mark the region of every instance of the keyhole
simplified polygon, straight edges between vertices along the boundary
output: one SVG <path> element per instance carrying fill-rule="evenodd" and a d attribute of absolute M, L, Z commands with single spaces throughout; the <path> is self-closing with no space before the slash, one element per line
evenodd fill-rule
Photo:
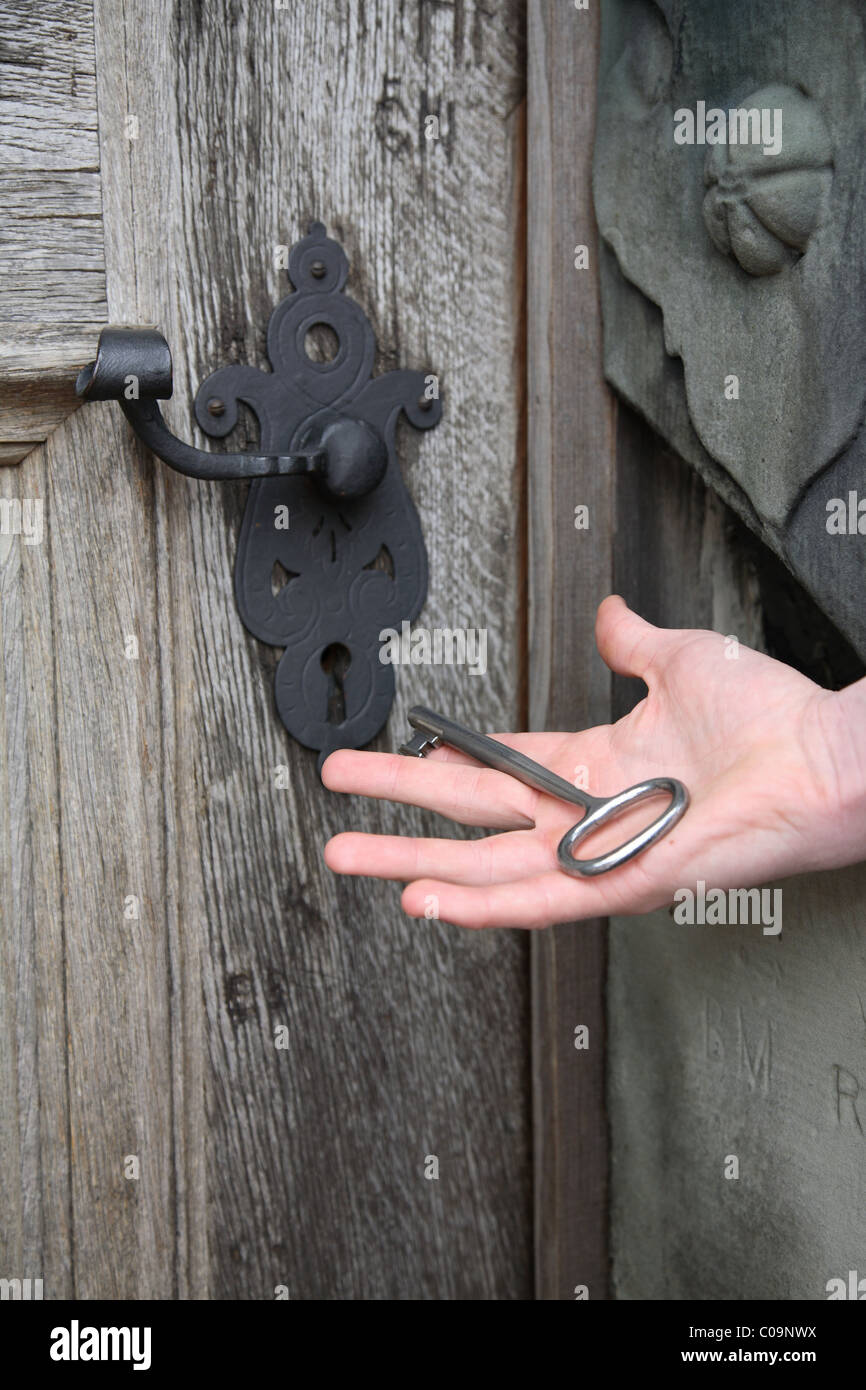
<path fill-rule="evenodd" d="M 345 676 L 351 662 L 351 653 L 342 643 L 332 643 L 322 651 L 321 666 L 327 677 L 328 683 L 328 702 L 327 719 L 330 724 L 341 725 L 346 719 L 344 682 Z"/>

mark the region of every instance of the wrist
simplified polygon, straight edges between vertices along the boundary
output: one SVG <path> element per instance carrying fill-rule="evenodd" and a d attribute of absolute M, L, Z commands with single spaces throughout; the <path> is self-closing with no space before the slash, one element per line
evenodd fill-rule
<path fill-rule="evenodd" d="M 866 859 L 866 676 L 859 681 L 838 692 L 822 692 L 816 703 L 816 744 L 810 751 L 823 765 L 816 769 L 823 794 L 823 807 L 838 838 L 838 865 Z"/>

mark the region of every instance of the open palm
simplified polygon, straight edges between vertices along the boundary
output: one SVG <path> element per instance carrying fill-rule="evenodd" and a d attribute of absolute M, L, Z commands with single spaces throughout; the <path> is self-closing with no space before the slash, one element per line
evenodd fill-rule
<path fill-rule="evenodd" d="M 434 915 L 465 927 L 537 927 L 594 916 L 639 913 L 670 903 L 676 890 L 703 880 L 710 887 L 747 887 L 798 872 L 852 862 L 863 855 L 860 824 L 840 825 L 841 783 L 837 697 L 781 663 L 710 632 L 655 629 L 613 596 L 600 605 L 596 629 L 599 651 L 613 671 L 645 680 L 649 694 L 620 722 L 575 733 L 493 735 L 596 795 L 604 797 L 653 775 L 677 777 L 691 792 L 691 807 L 667 836 L 633 860 L 594 879 L 572 878 L 557 867 L 556 845 L 580 814 L 575 808 L 443 746 L 423 759 L 342 749 L 328 757 L 321 774 L 327 788 L 429 808 L 463 825 L 482 826 L 499 833 L 469 841 L 346 833 L 337 835 L 326 845 L 325 862 L 336 872 L 404 881 L 403 908 L 410 916 Z M 620 843 L 658 814 L 658 802 L 629 810 L 580 846 L 580 855 L 596 855 Z"/>

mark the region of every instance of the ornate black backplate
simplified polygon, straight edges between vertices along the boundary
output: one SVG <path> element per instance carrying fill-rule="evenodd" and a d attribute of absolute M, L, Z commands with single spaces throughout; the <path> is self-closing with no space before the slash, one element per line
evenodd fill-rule
<path fill-rule="evenodd" d="M 441 417 L 441 402 L 426 397 L 423 373 L 399 369 L 371 380 L 375 349 L 373 330 L 359 306 L 343 294 L 349 265 L 342 249 L 317 222 L 289 254 L 288 273 L 295 290 L 274 309 L 266 335 L 271 374 L 249 366 L 228 366 L 211 374 L 196 393 L 195 412 L 200 425 L 210 436 L 223 437 L 237 424 L 239 401 L 248 406 L 259 419 L 261 453 L 280 455 L 300 450 L 332 411 L 366 423 L 386 441 L 388 463 L 381 483 L 361 499 L 329 497 L 311 475 L 263 478 L 252 482 L 240 537 L 235 574 L 236 599 L 245 626 L 259 640 L 285 649 L 277 668 L 275 690 L 278 711 L 288 731 L 304 745 L 327 753 L 338 747 L 359 747 L 369 742 L 385 724 L 394 695 L 394 667 L 380 661 L 380 632 L 416 618 L 427 595 L 427 556 L 418 516 L 404 484 L 395 454 L 395 429 L 401 409 L 415 428 L 431 428 Z M 332 361 L 312 361 L 305 348 L 307 332 L 316 325 L 327 325 L 339 342 Z"/>

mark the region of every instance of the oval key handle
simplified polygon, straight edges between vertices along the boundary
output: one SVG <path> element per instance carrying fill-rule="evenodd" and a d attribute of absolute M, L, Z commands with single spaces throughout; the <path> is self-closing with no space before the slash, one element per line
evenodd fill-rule
<path fill-rule="evenodd" d="M 689 804 L 689 795 L 684 785 L 674 778 L 654 777 L 607 798 L 596 798 L 583 793 L 589 808 L 586 815 L 562 837 L 557 850 L 557 857 L 560 868 L 570 875 L 588 877 L 604 873 L 626 862 L 664 836 L 683 815 Z M 670 798 L 668 805 L 657 818 L 622 844 L 598 856 L 582 859 L 574 857 L 573 850 L 595 830 L 613 820 L 629 807 L 662 794 L 668 794 Z"/>

